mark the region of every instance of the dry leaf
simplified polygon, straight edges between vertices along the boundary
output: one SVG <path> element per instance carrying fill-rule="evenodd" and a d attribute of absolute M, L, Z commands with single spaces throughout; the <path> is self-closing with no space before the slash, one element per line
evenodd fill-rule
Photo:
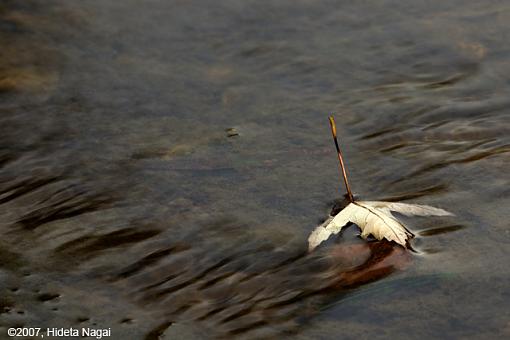
<path fill-rule="evenodd" d="M 378 201 L 354 201 L 348 205 L 334 217 L 332 216 L 321 225 L 316 228 L 309 237 L 309 251 L 311 251 L 321 243 L 329 238 L 331 234 L 338 234 L 344 226 L 350 222 L 356 224 L 362 230 L 361 237 L 366 239 L 370 234 L 379 240 L 385 239 L 396 242 L 404 247 L 408 247 L 408 240 L 414 237 L 413 233 L 409 231 L 406 227 L 391 214 L 391 210 L 407 216 L 451 216 L 452 214 L 442 209 L 424 205 L 420 205 Z"/>

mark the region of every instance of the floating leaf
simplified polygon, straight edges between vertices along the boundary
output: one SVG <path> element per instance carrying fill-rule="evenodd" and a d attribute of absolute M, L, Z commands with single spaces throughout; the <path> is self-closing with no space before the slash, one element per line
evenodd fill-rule
<path fill-rule="evenodd" d="M 309 237 L 309 251 L 313 250 L 321 243 L 326 240 L 333 234 L 338 234 L 344 226 L 351 222 L 356 224 L 362 230 L 361 237 L 365 239 L 370 235 L 372 235 L 379 240 L 385 239 L 389 241 L 393 241 L 405 248 L 410 248 L 409 241 L 415 235 L 391 214 L 391 210 L 407 216 L 451 216 L 452 214 L 442 209 L 424 205 L 377 201 L 356 201 L 352 193 L 347 177 L 347 173 L 343 159 L 339 146 L 335 122 L 332 115 L 329 119 L 331 130 L 335 145 L 342 175 L 347 192 L 346 198 L 351 202 L 335 216 L 331 216 L 321 225 L 314 230 Z"/>
<path fill-rule="evenodd" d="M 385 239 L 396 242 L 404 247 L 408 247 L 409 243 L 409 239 L 413 238 L 414 234 L 392 215 L 391 210 L 407 216 L 451 216 L 452 214 L 445 210 L 425 205 L 421 205 L 401 203 L 377 201 L 353 201 L 335 216 L 331 216 L 321 225 L 314 230 L 309 237 L 309 251 L 313 250 L 321 243 L 329 238 L 333 234 L 338 234 L 344 226 L 351 222 L 357 225 L 362 230 L 361 237 L 366 239 L 369 235 L 373 235 L 376 239 L 380 240 Z"/>

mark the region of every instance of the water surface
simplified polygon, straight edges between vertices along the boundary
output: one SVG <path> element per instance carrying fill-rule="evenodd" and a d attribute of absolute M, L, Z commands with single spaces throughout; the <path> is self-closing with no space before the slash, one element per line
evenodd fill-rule
<path fill-rule="evenodd" d="M 510 234 L 507 213 L 509 198 L 509 35 L 510 5 L 500 1 L 464 1 L 403 3 L 395 1 L 275 1 L 67 1 L 2 1 L 0 12 L 0 330 L 15 326 L 111 328 L 114 339 L 199 338 L 234 336 L 250 338 L 291 336 L 301 338 L 500 338 L 510 336 L 509 289 Z M 355 227 L 312 254 L 306 254 L 308 234 L 328 213 L 341 188 L 327 118 L 334 111 L 353 189 L 360 198 L 422 203 L 442 207 L 456 214 L 456 218 L 404 219 L 417 236 L 414 255 L 385 242 L 366 243 L 356 238 Z"/>

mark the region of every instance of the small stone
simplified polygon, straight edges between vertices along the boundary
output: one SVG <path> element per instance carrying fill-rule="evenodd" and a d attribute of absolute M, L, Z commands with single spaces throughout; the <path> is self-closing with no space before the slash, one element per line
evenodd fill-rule
<path fill-rule="evenodd" d="M 239 135 L 238 131 L 234 128 L 228 128 L 225 130 L 227 134 L 227 137 L 231 138 L 229 137 L 239 136 Z"/>

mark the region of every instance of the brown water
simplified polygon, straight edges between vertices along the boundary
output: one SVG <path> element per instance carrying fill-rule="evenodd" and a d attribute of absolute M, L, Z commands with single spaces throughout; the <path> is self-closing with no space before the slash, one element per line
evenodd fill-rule
<path fill-rule="evenodd" d="M 232 1 L 4 1 L 0 5 L 0 338 L 5 336 L 7 327 L 83 327 L 112 328 L 112 339 L 189 339 L 233 336 L 251 338 L 292 336 L 300 339 L 367 338 L 437 338 L 488 339 L 510 337 L 510 231 L 508 219 L 509 194 L 510 110 L 510 5 L 503 1 L 398 2 Z M 455 218 L 405 219 L 416 235 L 416 255 L 382 242 L 367 243 L 357 239 L 355 227 L 312 254 L 306 254 L 308 234 L 328 212 L 341 184 L 327 124 L 327 113 L 334 112 L 354 191 L 363 199 L 385 199 L 429 204 L 453 211 Z"/>

